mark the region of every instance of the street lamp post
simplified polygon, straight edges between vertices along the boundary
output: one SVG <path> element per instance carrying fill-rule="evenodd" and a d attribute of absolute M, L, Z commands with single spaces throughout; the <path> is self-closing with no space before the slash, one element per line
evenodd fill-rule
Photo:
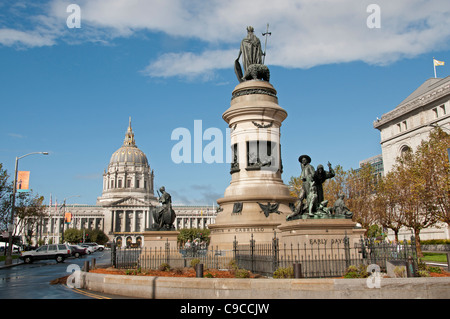
<path fill-rule="evenodd" d="M 32 152 L 19 157 L 16 157 L 15 162 L 15 169 L 13 186 L 13 190 L 11 202 L 11 213 L 10 224 L 8 228 L 9 237 L 8 240 L 8 245 L 7 254 L 5 260 L 5 265 L 11 265 L 12 263 L 12 252 L 14 224 L 15 199 L 17 183 L 18 167 L 18 160 L 27 156 L 37 154 L 47 155 L 50 153 L 46 152 Z"/>
<path fill-rule="evenodd" d="M 66 200 L 73 197 L 80 197 L 80 195 L 74 195 L 67 198 L 64 198 L 64 200 L 63 204 L 61 208 L 63 209 L 63 229 L 62 233 L 61 238 L 62 243 L 64 243 L 64 234 L 66 221 L 65 220 L 66 204 Z"/>

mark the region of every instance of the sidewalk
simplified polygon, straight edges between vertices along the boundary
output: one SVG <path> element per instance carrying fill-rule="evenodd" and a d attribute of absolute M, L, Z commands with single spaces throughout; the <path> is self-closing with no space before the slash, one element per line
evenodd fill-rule
<path fill-rule="evenodd" d="M 14 258 L 11 265 L 5 265 L 5 261 L 0 261 L 0 269 L 5 268 L 13 267 L 19 265 L 23 264 L 23 261 L 18 258 Z"/>

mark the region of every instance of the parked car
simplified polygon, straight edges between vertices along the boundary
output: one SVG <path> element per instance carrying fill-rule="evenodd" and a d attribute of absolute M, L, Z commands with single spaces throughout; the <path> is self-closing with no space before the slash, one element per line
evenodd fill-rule
<path fill-rule="evenodd" d="M 80 247 L 86 248 L 87 253 L 90 254 L 94 253 L 97 250 L 94 247 L 85 243 L 79 245 L 82 246 Z"/>
<path fill-rule="evenodd" d="M 98 251 L 103 251 L 105 247 L 103 246 L 105 245 L 100 245 L 96 243 L 92 242 L 88 242 L 83 244 L 86 245 L 93 247 L 95 251 L 100 250 Z"/>
<path fill-rule="evenodd" d="M 48 245 L 44 245 L 35 250 L 22 252 L 19 258 L 26 263 L 31 263 L 36 260 L 44 260 L 55 259 L 59 263 L 63 262 L 66 258 L 71 256 L 71 247 L 67 244 L 52 244 Z"/>
<path fill-rule="evenodd" d="M 71 250 L 71 255 L 75 257 L 75 258 L 79 258 L 80 256 L 88 254 L 87 253 L 87 248 L 76 245 L 72 245 L 70 246 Z"/>

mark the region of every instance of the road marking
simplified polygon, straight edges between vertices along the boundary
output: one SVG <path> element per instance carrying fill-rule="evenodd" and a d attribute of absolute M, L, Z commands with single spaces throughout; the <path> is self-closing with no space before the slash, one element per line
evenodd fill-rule
<path fill-rule="evenodd" d="M 66 285 L 62 285 L 65 287 L 75 292 L 76 293 L 84 295 L 92 298 L 99 299 L 111 299 L 111 298 L 103 296 L 93 293 L 89 292 L 76 288 L 70 288 Z"/>

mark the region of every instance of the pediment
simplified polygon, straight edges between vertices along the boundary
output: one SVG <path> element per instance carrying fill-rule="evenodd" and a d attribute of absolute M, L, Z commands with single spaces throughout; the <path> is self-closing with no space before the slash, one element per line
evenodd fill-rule
<path fill-rule="evenodd" d="M 151 206 L 151 203 L 147 201 L 142 200 L 131 196 L 127 196 L 129 197 L 126 197 L 111 203 L 107 206 L 116 206 L 123 207 L 128 206 L 126 207 L 133 206 Z"/>

